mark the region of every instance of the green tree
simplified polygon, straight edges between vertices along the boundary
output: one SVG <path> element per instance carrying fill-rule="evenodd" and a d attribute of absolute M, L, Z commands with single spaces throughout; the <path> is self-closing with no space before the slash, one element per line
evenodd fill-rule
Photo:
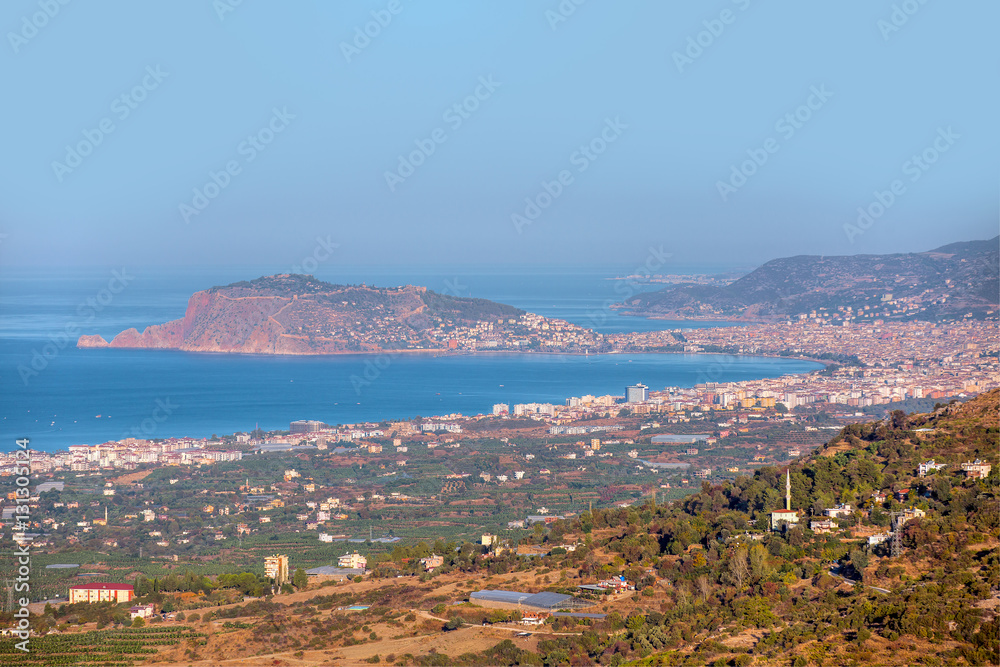
<path fill-rule="evenodd" d="M 767 562 L 768 558 L 768 551 L 761 544 L 755 544 L 751 546 L 748 555 L 750 574 L 755 583 L 759 583 L 770 575 L 771 569 Z"/>
<path fill-rule="evenodd" d="M 626 626 L 630 630 L 634 632 L 638 631 L 646 622 L 646 617 L 642 615 L 635 615 L 631 616 L 627 619 Z"/>
<path fill-rule="evenodd" d="M 864 550 L 859 548 L 857 549 L 852 549 L 850 553 L 850 562 L 853 568 L 860 574 L 869 565 L 869 554 Z"/>
<path fill-rule="evenodd" d="M 293 584 L 296 589 L 302 590 L 307 586 L 308 582 L 308 575 L 302 568 L 298 568 L 295 572 L 293 576 Z"/>

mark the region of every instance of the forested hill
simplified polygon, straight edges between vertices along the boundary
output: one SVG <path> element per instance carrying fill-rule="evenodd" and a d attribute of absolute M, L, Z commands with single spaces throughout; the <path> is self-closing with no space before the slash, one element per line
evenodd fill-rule
<path fill-rule="evenodd" d="M 619 306 L 625 313 L 656 317 L 685 317 L 689 318 L 771 320 L 812 314 L 835 321 L 870 321 L 874 319 L 927 320 L 996 317 L 1000 290 L 1000 241 L 999 237 L 985 241 L 954 243 L 927 252 L 878 255 L 816 256 L 803 255 L 772 260 L 736 281 L 725 286 L 681 285 L 635 295 Z"/>
<path fill-rule="evenodd" d="M 640 664 L 700 665 L 997 664 L 1000 657 L 997 593 L 1000 582 L 997 452 L 999 391 L 995 390 L 962 404 L 943 406 L 929 414 L 892 414 L 887 420 L 848 427 L 814 455 L 791 464 L 792 508 L 800 510 L 798 526 L 771 532 L 770 511 L 784 507 L 785 469 L 766 468 L 723 485 L 704 484 L 699 492 L 668 506 L 645 505 L 586 512 L 575 522 L 555 526 L 553 538 L 562 540 L 561 531 L 581 530 L 593 536 L 593 546 L 617 554 L 622 570 L 640 584 L 635 609 L 617 625 L 625 632 L 596 646 L 572 639 L 560 640 L 548 647 L 591 660 L 621 654 L 621 661 L 644 659 Z M 907 510 L 909 519 L 901 522 L 899 557 L 891 556 L 891 539 L 870 546 L 869 537 L 889 534 L 891 513 Z M 978 458 L 993 464 L 986 479 L 967 478 L 960 464 Z M 822 528 L 812 521 L 827 521 L 823 510 L 850 503 L 852 511 Z M 932 458 L 944 467 L 924 477 L 917 476 L 916 466 Z"/>

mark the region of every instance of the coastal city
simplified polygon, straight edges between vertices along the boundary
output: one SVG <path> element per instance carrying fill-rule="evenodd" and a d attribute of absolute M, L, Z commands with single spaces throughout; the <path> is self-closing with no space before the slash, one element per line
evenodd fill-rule
<path fill-rule="evenodd" d="M 910 426 L 897 406 L 924 405 L 943 418 L 998 392 L 1000 340 L 989 322 L 882 324 L 857 327 L 804 322 L 631 334 L 628 343 L 644 350 L 680 346 L 683 354 L 712 352 L 693 387 L 624 386 L 622 394 L 569 396 L 563 403 L 492 404 L 476 415 L 454 413 L 376 422 L 331 425 L 316 419 L 294 419 L 286 429 L 245 431 L 217 437 L 129 438 L 55 452 L 30 451 L 33 493 L 0 501 L 0 530 L 46 568 L 33 574 L 32 590 L 44 599 L 24 603 L 33 620 L 23 636 L 53 641 L 74 625 L 98 638 L 107 623 L 122 629 L 103 651 L 126 650 L 128 640 L 156 647 L 166 637 L 181 637 L 188 657 L 232 655 L 227 637 L 252 629 L 261 613 L 281 616 L 318 604 L 317 613 L 364 636 L 342 639 L 294 633 L 279 646 L 372 663 L 393 627 L 412 628 L 390 640 L 409 652 L 428 639 L 459 631 L 488 647 L 508 634 L 541 651 L 562 632 L 570 640 L 635 616 L 654 593 L 682 601 L 715 585 L 704 578 L 685 583 L 684 568 L 708 566 L 702 542 L 669 541 L 666 555 L 650 562 L 651 544 L 629 542 L 633 523 L 719 501 L 718 483 L 733 493 L 752 481 L 763 501 L 709 540 L 714 555 L 737 577 L 750 577 L 750 558 L 809 539 L 832 555 L 854 543 L 841 570 L 804 571 L 795 576 L 853 586 L 845 571 L 888 595 L 890 569 L 862 570 L 867 558 L 896 563 L 905 549 L 916 549 L 909 536 L 949 494 L 996 479 L 997 462 L 981 448 L 908 457 L 885 467 L 884 481 L 839 492 L 804 491 L 822 468 L 800 467 L 827 449 L 873 426 L 907 429 L 923 440 L 939 429 Z M 736 354 L 779 354 L 824 361 L 820 371 L 736 382 L 719 380 Z M 0 478 L 13 479 L 27 469 L 24 455 L 0 454 Z M 273 650 L 264 635 L 239 634 L 256 652 Z M 879 475 L 855 461 L 845 467 L 852 474 Z M 175 659 L 182 654 L 166 643 L 159 654 Z M 557 583 L 547 576 L 557 567 L 564 572 Z"/>
<path fill-rule="evenodd" d="M 0 227 L 0 635 L 1 667 L 1000 667 L 1000 247 L 996 168 L 1000 2 L 588 2 L 581 0 L 530 2 L 85 2 L 27 0 L 0 3 L 11 51 L 2 69 L 9 88 Z"/>
<path fill-rule="evenodd" d="M 653 415 L 665 424 L 689 421 L 692 413 L 739 409 L 756 413 L 785 414 L 801 406 L 828 406 L 838 413 L 851 414 L 858 408 L 887 405 L 909 399 L 945 399 L 971 397 L 1000 385 L 1000 333 L 992 321 L 886 323 L 831 325 L 807 320 L 801 323 L 769 324 L 610 335 L 606 337 L 620 350 L 633 352 L 675 350 L 690 353 L 719 352 L 709 358 L 694 387 L 646 388 L 636 395 L 568 396 L 564 404 L 540 403 L 487 405 L 476 415 L 447 414 L 414 422 L 405 420 L 329 426 L 317 420 L 294 423 L 290 432 L 269 433 L 266 441 L 272 445 L 359 443 L 373 439 L 427 433 L 460 433 L 479 421 L 527 417 L 552 427 L 552 434 L 566 433 L 565 426 L 594 418 L 612 420 L 628 415 Z M 200 465 L 222 461 L 239 461 L 251 445 L 261 445 L 263 438 L 240 432 L 215 442 L 203 437 L 174 437 L 152 441 L 133 437 L 92 445 L 73 445 L 64 452 L 31 452 L 34 471 L 114 469 L 133 470 L 142 465 Z M 827 360 L 823 370 L 772 378 L 734 382 L 717 381 L 734 355 L 775 354 Z M 594 340 L 578 332 L 584 329 L 569 324 L 558 343 L 575 345 Z M 467 343 L 493 349 L 488 325 Z M 0 454 L 0 474 L 10 474 L 17 461 L 12 454 Z"/>

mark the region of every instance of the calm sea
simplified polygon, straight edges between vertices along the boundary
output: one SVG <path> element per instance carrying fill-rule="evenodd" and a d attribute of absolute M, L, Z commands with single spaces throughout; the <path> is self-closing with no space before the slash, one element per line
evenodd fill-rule
<path fill-rule="evenodd" d="M 625 385 L 641 382 L 653 388 L 694 385 L 706 371 L 723 380 L 741 380 L 807 372 L 820 366 L 811 362 L 745 357 L 720 363 L 714 355 L 547 355 L 403 356 L 378 359 L 369 356 L 281 357 L 130 350 L 79 350 L 74 346 L 77 335 L 97 333 L 108 339 L 127 327 L 143 328 L 183 316 L 188 297 L 197 290 L 290 269 L 277 267 L 174 272 L 125 270 L 125 281 L 112 281 L 112 271 L 85 270 L 53 272 L 5 270 L 0 281 L 0 449 L 13 449 L 15 437 L 30 437 L 34 449 L 55 450 L 74 444 L 93 444 L 134 434 L 143 437 L 206 436 L 244 430 L 286 428 L 293 419 L 318 419 L 332 424 L 452 413 L 488 413 L 494 403 L 562 402 L 569 396 L 623 394 Z M 317 277 L 333 282 L 378 285 L 421 284 L 439 292 L 491 299 L 607 332 L 666 329 L 705 325 L 621 317 L 605 307 L 636 288 L 613 277 L 626 272 L 611 269 L 547 272 L 396 269 L 393 273 L 363 267 L 346 270 L 315 271 Z"/>

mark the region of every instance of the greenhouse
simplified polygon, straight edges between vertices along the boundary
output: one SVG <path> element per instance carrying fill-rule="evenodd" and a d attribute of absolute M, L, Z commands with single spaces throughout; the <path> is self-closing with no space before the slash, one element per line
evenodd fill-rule
<path fill-rule="evenodd" d="M 534 609 L 550 611 L 586 608 L 594 604 L 568 595 L 549 592 L 535 593 L 529 593 L 499 590 L 484 590 L 475 592 L 470 595 L 470 601 L 487 607 L 504 608 L 517 608 L 528 607 Z"/>

